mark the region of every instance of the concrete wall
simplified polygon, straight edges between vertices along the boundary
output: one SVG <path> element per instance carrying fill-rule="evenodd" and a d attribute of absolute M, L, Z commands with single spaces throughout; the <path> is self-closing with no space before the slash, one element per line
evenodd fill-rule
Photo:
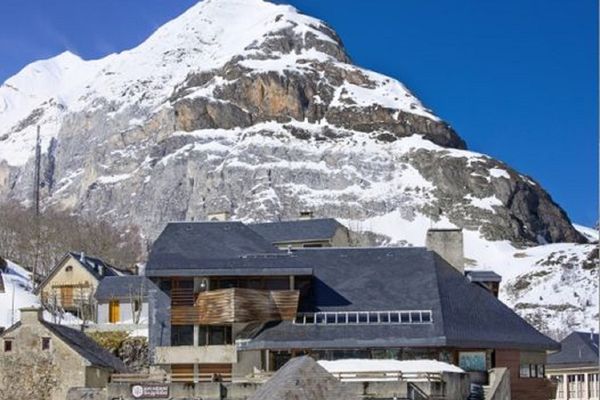
<path fill-rule="evenodd" d="M 154 362 L 157 364 L 196 364 L 200 363 L 215 364 L 228 364 L 236 362 L 236 353 L 234 345 L 212 345 L 210 346 L 187 346 L 159 347 L 155 347 Z"/>
<path fill-rule="evenodd" d="M 237 352 L 237 363 L 234 363 L 232 367 L 232 373 L 233 377 L 245 377 L 252 374 L 255 368 L 260 369 L 261 367 L 262 359 L 260 350 L 255 350 L 253 351 L 243 351 Z"/>
<path fill-rule="evenodd" d="M 510 374 L 507 368 L 496 368 L 489 371 L 489 377 L 490 383 L 488 392 L 486 394 L 486 400 L 511 400 L 511 395 Z"/>
<path fill-rule="evenodd" d="M 0 342 L 9 339 L 13 340 L 13 351 L 8 353 L 0 352 L 0 358 L 14 355 L 26 357 L 31 357 L 31 352 L 41 352 L 41 343 L 43 337 L 51 337 L 51 343 L 49 352 L 56 366 L 56 375 L 58 383 L 51 393 L 52 400 L 64 400 L 70 387 L 84 387 L 86 384 L 86 361 L 38 321 L 38 316 L 36 311 L 23 311 L 21 313 L 21 326 L 14 330 L 5 334 Z M 2 370 L 0 370 L 0 378 L 2 374 Z"/>
<path fill-rule="evenodd" d="M 196 398 L 200 398 L 204 400 L 243 400 L 252 395 L 261 385 L 257 383 L 238 383 L 200 383 L 192 384 L 176 383 L 170 385 L 170 398 L 174 400 Z M 374 400 L 378 399 L 407 398 L 407 383 L 402 381 L 392 382 L 351 382 L 342 384 L 354 395 Z M 446 384 L 446 400 L 464 400 L 468 397 L 469 384 L 467 376 L 463 374 L 445 374 Z M 130 392 L 132 383 L 113 383 L 108 386 L 108 399 L 121 397 L 125 400 L 133 400 Z M 419 385 L 424 392 L 430 394 L 437 393 L 433 383 L 421 382 Z"/>

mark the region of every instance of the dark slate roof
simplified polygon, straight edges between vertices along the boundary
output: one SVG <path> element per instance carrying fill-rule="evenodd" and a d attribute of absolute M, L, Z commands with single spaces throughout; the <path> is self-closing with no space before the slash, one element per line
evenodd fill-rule
<path fill-rule="evenodd" d="M 155 289 L 158 290 L 158 287 L 150 280 L 144 276 L 129 275 L 127 276 L 117 276 L 107 277 L 100 282 L 96 290 L 95 295 L 96 300 L 101 301 L 109 301 L 115 299 L 123 299 L 128 300 L 133 296 L 138 297 L 141 295 L 144 300 L 147 299 L 148 294 L 151 289 Z"/>
<path fill-rule="evenodd" d="M 573 332 L 561 341 L 561 351 L 549 355 L 547 363 L 549 368 L 556 367 L 598 366 L 599 361 L 599 335 L 588 332 Z"/>
<path fill-rule="evenodd" d="M 292 358 L 270 378 L 265 384 L 261 385 L 255 393 L 248 398 L 248 400 L 280 400 L 284 399 L 305 400 L 358 400 L 359 397 L 351 393 L 348 387 L 334 377 L 321 366 L 313 359 L 307 356 Z"/>
<path fill-rule="evenodd" d="M 241 222 L 229 222 L 209 222 L 169 223 L 152 246 L 145 272 L 149 276 L 172 273 L 176 270 L 187 270 L 203 268 L 225 269 L 242 268 L 249 264 L 261 265 L 247 257 L 261 253 L 263 258 L 267 258 L 267 254 L 275 255 L 286 253 L 277 249 L 268 241 Z"/>
<path fill-rule="evenodd" d="M 296 250 L 295 254 L 313 268 L 313 288 L 309 306 L 303 303 L 303 308 L 313 307 L 313 311 L 365 311 L 432 310 L 432 324 L 303 325 L 286 322 L 269 324 L 246 344 L 244 348 L 320 348 L 324 349 L 365 347 L 440 346 L 483 348 L 520 348 L 534 350 L 558 349 L 559 345 L 539 332 L 482 287 L 474 285 L 459 272 L 434 253 L 423 248 L 329 248 L 309 250 Z"/>
<path fill-rule="evenodd" d="M 4 293 L 5 291 L 4 281 L 3 279 L 3 275 L 0 271 L 0 293 Z"/>
<path fill-rule="evenodd" d="M 293 242 L 300 242 L 316 240 L 329 240 L 334 236 L 338 228 L 344 228 L 336 219 L 329 218 L 323 219 L 314 219 L 286 221 L 262 223 L 248 224 L 249 227 L 272 243 Z"/>
<path fill-rule="evenodd" d="M 119 372 L 124 372 L 128 370 L 121 360 L 102 347 L 95 341 L 82 332 L 62 325 L 53 324 L 45 321 L 40 322 L 56 335 L 70 347 L 84 358 L 92 365 L 98 367 L 113 370 Z"/>
<path fill-rule="evenodd" d="M 73 252 L 69 252 L 69 254 L 78 260 L 80 264 L 84 266 L 87 270 L 99 280 L 103 279 L 105 277 L 114 276 L 118 276 L 126 274 L 130 274 L 130 272 L 119 269 L 107 263 L 101 259 L 96 257 L 89 256 L 85 254 Z"/>
<path fill-rule="evenodd" d="M 494 272 L 490 270 L 471 270 L 464 273 L 471 282 L 502 282 L 502 277 Z"/>

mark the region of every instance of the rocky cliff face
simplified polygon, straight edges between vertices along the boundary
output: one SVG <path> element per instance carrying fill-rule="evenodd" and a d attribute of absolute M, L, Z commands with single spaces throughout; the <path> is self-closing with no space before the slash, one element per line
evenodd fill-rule
<path fill-rule="evenodd" d="M 292 8 L 254 0 L 206 0 L 161 28 L 137 48 L 99 60 L 85 61 L 69 53 L 31 64 L 0 87 L 0 199 L 30 200 L 36 125 L 42 126 L 43 205 L 139 224 L 149 238 L 154 238 L 168 220 L 203 220 L 210 212 L 229 211 L 236 219 L 265 220 L 295 218 L 301 210 L 313 210 L 316 215 L 338 217 L 354 228 L 389 235 L 392 243 L 422 244 L 424 226 L 449 223 L 472 232 L 476 243 L 500 242 L 522 247 L 547 242 L 587 242 L 552 198 L 532 179 L 487 156 L 467 151 L 465 143 L 450 126 L 426 108 L 399 81 L 353 65 L 334 31 L 320 21 L 300 14 Z M 478 250 L 468 254 L 474 266 L 481 266 Z M 485 265 L 501 270 L 502 265 Z"/>

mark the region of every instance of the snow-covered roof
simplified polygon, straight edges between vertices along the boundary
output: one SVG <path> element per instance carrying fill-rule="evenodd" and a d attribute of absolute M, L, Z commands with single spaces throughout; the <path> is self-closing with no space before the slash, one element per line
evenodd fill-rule
<path fill-rule="evenodd" d="M 445 372 L 456 373 L 462 373 L 466 372 L 459 367 L 451 364 L 435 360 L 406 360 L 406 361 L 378 359 L 346 359 L 332 361 L 322 360 L 317 362 L 330 373 L 390 372 L 415 373 L 441 373 Z"/>

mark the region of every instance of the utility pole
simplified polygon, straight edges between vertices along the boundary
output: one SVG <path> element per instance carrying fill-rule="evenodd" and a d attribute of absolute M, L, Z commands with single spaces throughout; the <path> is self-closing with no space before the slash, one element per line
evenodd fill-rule
<path fill-rule="evenodd" d="M 39 259 L 40 237 L 40 181 L 41 159 L 41 151 L 40 128 L 38 124 L 37 131 L 35 153 L 34 178 L 33 187 L 33 197 L 35 236 L 35 255 L 34 264 L 32 267 L 32 285 L 35 289 L 37 276 Z"/>
<path fill-rule="evenodd" d="M 34 209 L 36 218 L 39 217 L 40 209 L 40 181 L 41 159 L 41 154 L 40 131 L 40 127 L 38 124 L 37 129 L 36 143 L 35 152 L 35 161 L 33 197 Z"/>

